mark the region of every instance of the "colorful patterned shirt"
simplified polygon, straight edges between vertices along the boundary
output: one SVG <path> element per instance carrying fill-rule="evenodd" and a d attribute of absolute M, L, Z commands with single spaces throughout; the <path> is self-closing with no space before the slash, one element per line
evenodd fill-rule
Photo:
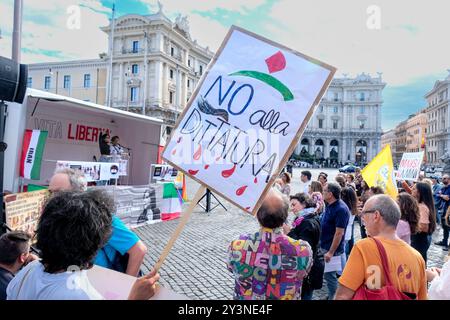
<path fill-rule="evenodd" d="M 228 266 L 229 271 L 234 274 L 235 282 L 235 289 L 234 298 L 241 300 L 255 300 L 278 299 L 290 300 L 295 299 L 301 299 L 301 291 L 303 279 L 309 272 L 312 264 L 312 251 L 310 246 L 306 241 L 300 240 L 295 240 L 285 235 L 281 228 L 273 229 L 264 228 L 253 235 L 242 235 L 239 239 L 232 242 L 228 250 L 229 257 Z"/>

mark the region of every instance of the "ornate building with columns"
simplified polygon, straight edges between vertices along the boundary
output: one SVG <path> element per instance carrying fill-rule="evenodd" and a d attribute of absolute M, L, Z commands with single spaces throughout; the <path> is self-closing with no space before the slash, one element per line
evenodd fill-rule
<path fill-rule="evenodd" d="M 325 94 L 310 121 L 295 151 L 301 158 L 312 159 L 317 162 L 323 162 L 327 164 L 342 164 L 349 162 L 361 164 L 368 163 L 381 149 L 381 137 L 382 133 L 381 124 L 382 91 L 386 85 L 382 80 L 380 73 L 377 78 L 363 73 L 354 78 L 335 78 Z"/>
<path fill-rule="evenodd" d="M 112 38 L 112 25 L 102 28 L 112 42 L 106 59 L 110 60 L 112 47 L 112 73 L 111 94 L 107 93 L 111 100 L 108 104 L 112 107 L 146 114 L 163 120 L 167 127 L 172 127 L 175 123 L 177 117 L 185 107 L 199 80 L 213 56 L 213 52 L 206 48 L 200 46 L 196 41 L 191 39 L 188 20 L 180 15 L 176 19 L 174 23 L 164 15 L 161 5 L 159 11 L 154 14 L 145 16 L 139 15 L 126 15 L 114 20 L 114 38 Z M 163 140 L 170 129 L 163 133 Z M 108 67 L 108 80 L 110 77 L 109 73 L 111 68 Z"/>
<path fill-rule="evenodd" d="M 427 161 L 433 164 L 438 164 L 442 163 L 441 157 L 450 152 L 450 73 L 450 69 L 448 69 L 449 75 L 444 80 L 436 81 L 434 86 L 425 96 L 429 105 L 426 110 L 426 114 L 428 122 L 428 128 L 426 138 Z"/>
<path fill-rule="evenodd" d="M 161 142 L 163 146 L 168 133 L 175 123 L 176 119 L 187 103 L 213 55 L 208 47 L 203 47 L 191 38 L 188 19 L 179 15 L 173 23 L 163 12 L 161 5 L 158 12 L 150 15 L 125 15 L 114 19 L 114 29 L 111 24 L 102 28 L 110 42 L 108 53 L 101 53 L 99 59 L 33 64 L 29 65 L 29 73 L 28 86 L 34 88 L 73 97 L 79 99 L 143 114 L 163 120 L 166 129 L 162 131 Z M 112 77 L 111 86 L 109 81 Z"/>

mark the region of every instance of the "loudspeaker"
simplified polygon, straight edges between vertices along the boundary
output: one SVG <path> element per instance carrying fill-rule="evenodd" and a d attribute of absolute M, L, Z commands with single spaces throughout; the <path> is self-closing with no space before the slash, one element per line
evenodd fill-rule
<path fill-rule="evenodd" d="M 10 59 L 0 56 L 0 101 L 4 100 L 12 102 L 22 103 L 25 95 L 27 83 L 28 73 L 28 66 L 23 64 L 16 63 L 16 62 Z"/>

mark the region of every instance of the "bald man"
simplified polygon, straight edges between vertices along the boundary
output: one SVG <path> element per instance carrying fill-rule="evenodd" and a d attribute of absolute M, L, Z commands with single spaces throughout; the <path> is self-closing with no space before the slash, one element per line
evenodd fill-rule
<path fill-rule="evenodd" d="M 231 243 L 228 250 L 228 270 L 233 273 L 235 280 L 235 287 L 234 298 L 240 300 L 255 300 L 278 299 L 297 300 L 301 298 L 301 291 L 303 280 L 309 272 L 312 265 L 312 251 L 310 246 L 306 241 L 293 239 L 283 234 L 282 227 L 287 218 L 289 205 L 288 198 L 275 189 L 271 189 L 266 197 L 257 213 L 257 218 L 261 228 L 258 232 L 252 235 L 243 235 Z"/>

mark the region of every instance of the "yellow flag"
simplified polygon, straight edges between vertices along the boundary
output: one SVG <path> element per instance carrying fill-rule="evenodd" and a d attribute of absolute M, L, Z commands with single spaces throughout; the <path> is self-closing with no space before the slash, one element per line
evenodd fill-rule
<path fill-rule="evenodd" d="M 391 196 L 392 198 L 396 199 L 398 192 L 396 184 L 394 177 L 394 170 L 392 157 L 390 145 L 388 143 L 383 149 L 361 172 L 363 179 L 365 180 L 369 187 L 376 186 L 381 187 L 387 195 Z"/>

